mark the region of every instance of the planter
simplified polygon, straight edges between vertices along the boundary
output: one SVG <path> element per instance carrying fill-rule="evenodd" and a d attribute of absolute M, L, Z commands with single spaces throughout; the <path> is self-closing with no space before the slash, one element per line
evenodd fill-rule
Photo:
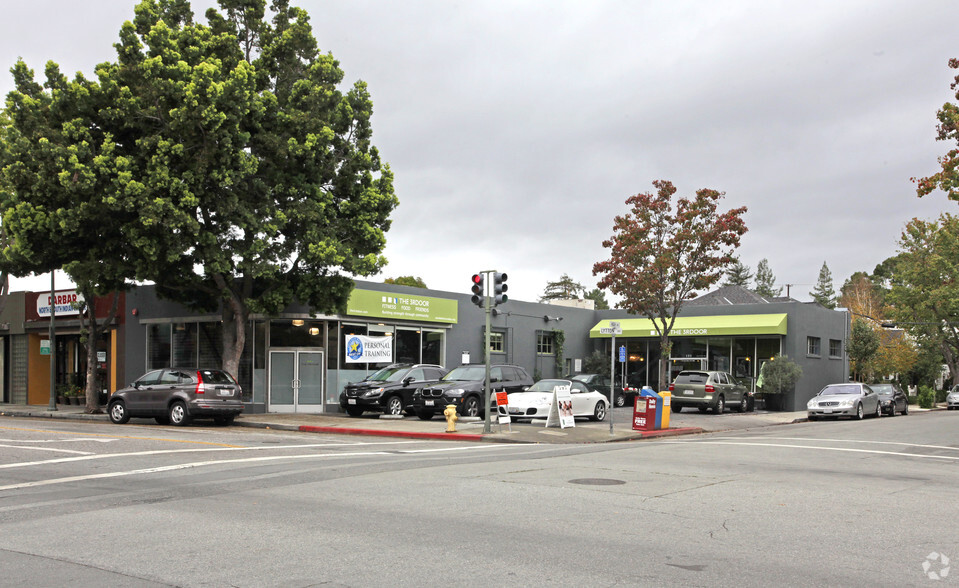
<path fill-rule="evenodd" d="M 784 410 L 784 394 L 778 393 L 771 394 L 764 394 L 764 409 L 771 411 L 780 411 Z"/>

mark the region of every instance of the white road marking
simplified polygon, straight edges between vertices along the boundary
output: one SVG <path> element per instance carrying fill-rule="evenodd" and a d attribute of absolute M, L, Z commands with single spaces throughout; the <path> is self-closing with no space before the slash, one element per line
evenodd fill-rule
<path fill-rule="evenodd" d="M 38 451 L 58 452 L 82 455 L 93 455 L 93 452 L 86 452 L 82 451 L 61 449 L 45 447 L 35 447 L 19 445 L 0 445 L 0 447 L 23 449 Z"/>
<path fill-rule="evenodd" d="M 151 468 L 106 473 L 75 476 L 0 486 L 0 491 L 13 490 L 99 479 L 122 477 L 134 475 L 141 475 L 210 466 L 275 461 L 373 456 L 383 456 L 395 454 L 394 452 L 380 451 L 368 452 L 311 454 L 303 455 L 271 456 L 264 456 L 225 460 L 214 460 L 176 464 Z M 503 444 L 493 444 L 489 445 L 469 446 L 451 448 L 437 448 L 432 451 L 468 450 L 480 448 L 490 449 L 495 448 L 506 448 L 512 446 Z M 423 453 L 431 450 L 403 451 L 403 453 Z M 113 454 L 110 456 L 119 456 L 131 454 Z M 201 451 L 215 451 L 214 448 Z M 61 460 L 50 460 L 53 462 Z"/>
<path fill-rule="evenodd" d="M 72 439 L 51 439 L 35 440 L 13 439 L 0 439 L 0 442 L 7 443 L 58 443 L 73 442 L 88 441 L 106 443 L 115 441 L 118 439 L 102 438 L 76 438 Z"/>
<path fill-rule="evenodd" d="M 874 450 L 850 448 L 817 446 L 811 445 L 785 444 L 754 442 L 747 440 L 738 442 L 722 441 L 708 441 L 704 440 L 695 442 L 687 441 L 675 441 L 667 440 L 661 442 L 668 444 L 699 444 L 724 445 L 737 445 L 741 446 L 745 445 L 761 447 L 773 447 L 828 451 L 885 455 L 957 461 L 959 456 L 950 456 L 928 455 L 913 453 Z"/>
<path fill-rule="evenodd" d="M 0 469 L 7 469 L 104 459 L 188 453 L 254 451 L 333 447 L 378 446 L 411 444 L 417 441 L 397 441 L 395 442 L 369 443 L 352 443 L 348 444 L 336 443 L 293 445 L 285 445 L 242 447 L 209 447 L 171 450 L 157 450 L 121 453 L 99 454 L 88 454 L 78 457 L 69 457 L 38 461 L 4 464 L 0 464 Z M 476 445 L 448 448 L 434 448 L 418 450 L 398 450 L 404 453 L 429 452 L 459 450 L 503 448 L 511 446 L 507 444 L 491 444 L 487 445 Z"/>
<path fill-rule="evenodd" d="M 774 437 L 773 437 L 760 437 L 764 439 L 786 441 L 805 441 L 818 442 L 841 443 L 890 445 L 934 449 L 942 449 L 955 451 L 959 451 L 959 447 L 953 446 L 948 446 L 921 444 L 875 440 L 856 440 L 821 438 Z M 747 440 L 749 439 L 738 437 L 715 437 L 712 439 L 735 440 Z"/>

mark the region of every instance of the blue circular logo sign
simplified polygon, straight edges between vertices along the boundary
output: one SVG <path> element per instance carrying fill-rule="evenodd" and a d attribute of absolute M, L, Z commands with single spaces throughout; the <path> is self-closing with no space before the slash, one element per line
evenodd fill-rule
<path fill-rule="evenodd" d="M 355 360 L 360 359 L 363 355 L 363 345 L 361 340 L 357 337 L 352 337 L 347 343 L 347 354 L 350 359 Z"/>

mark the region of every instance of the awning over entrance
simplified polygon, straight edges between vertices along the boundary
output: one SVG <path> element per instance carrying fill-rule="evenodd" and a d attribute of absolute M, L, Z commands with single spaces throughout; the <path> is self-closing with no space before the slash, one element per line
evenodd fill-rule
<path fill-rule="evenodd" d="M 777 314 L 730 315 L 714 316 L 677 316 L 669 337 L 698 336 L 778 335 L 785 335 L 787 328 L 787 313 Z M 618 319 L 623 332 L 619 337 L 658 337 L 653 321 L 645 318 Z M 600 329 L 609 326 L 610 320 L 602 320 L 590 330 L 590 338 L 607 338 L 611 335 L 600 334 Z"/>

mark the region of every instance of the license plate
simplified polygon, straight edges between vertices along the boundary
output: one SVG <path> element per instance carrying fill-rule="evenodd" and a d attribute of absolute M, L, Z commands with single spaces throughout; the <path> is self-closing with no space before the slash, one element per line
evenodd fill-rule
<path fill-rule="evenodd" d="M 428 406 L 434 406 L 434 401 L 429 399 L 427 400 L 425 400 L 425 405 Z"/>
<path fill-rule="evenodd" d="M 356 399 L 348 399 L 348 404 L 356 405 Z"/>
<path fill-rule="evenodd" d="M 684 390 L 683 394 L 686 395 L 694 395 L 694 391 L 692 390 Z"/>
<path fill-rule="evenodd" d="M 217 390 L 217 395 L 220 396 L 233 396 L 233 391 L 228 389 L 224 390 Z"/>
<path fill-rule="evenodd" d="M 834 411 L 830 409 L 823 410 L 824 414 L 830 414 Z"/>

